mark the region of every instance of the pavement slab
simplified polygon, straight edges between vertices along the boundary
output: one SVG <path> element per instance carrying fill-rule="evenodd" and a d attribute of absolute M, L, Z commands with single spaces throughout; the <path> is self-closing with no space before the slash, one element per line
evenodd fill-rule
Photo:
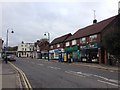
<path fill-rule="evenodd" d="M 5 88 L 10 88 L 14 89 L 19 88 L 19 76 L 16 70 L 8 63 L 7 64 L 3 62 L 0 62 L 0 69 L 1 67 L 0 72 L 0 82 L 1 80 L 0 84 L 0 88 L 4 89 Z"/>

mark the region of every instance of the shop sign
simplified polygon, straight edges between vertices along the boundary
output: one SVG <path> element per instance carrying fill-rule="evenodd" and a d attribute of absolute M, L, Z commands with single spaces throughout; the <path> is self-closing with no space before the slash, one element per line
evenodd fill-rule
<path fill-rule="evenodd" d="M 76 46 L 72 46 L 74 47 L 65 48 L 64 51 L 67 52 L 71 52 L 79 50 L 78 49 L 78 47 Z"/>

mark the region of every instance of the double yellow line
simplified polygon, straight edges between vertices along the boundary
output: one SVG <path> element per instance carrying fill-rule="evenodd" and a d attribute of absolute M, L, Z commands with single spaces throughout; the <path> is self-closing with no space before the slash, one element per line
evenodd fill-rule
<path fill-rule="evenodd" d="M 24 72 L 20 69 L 10 62 L 8 63 L 11 64 L 19 73 L 22 78 L 23 81 L 26 89 L 29 90 L 33 90 L 31 85 L 30 84 L 30 83 L 27 78 Z"/>

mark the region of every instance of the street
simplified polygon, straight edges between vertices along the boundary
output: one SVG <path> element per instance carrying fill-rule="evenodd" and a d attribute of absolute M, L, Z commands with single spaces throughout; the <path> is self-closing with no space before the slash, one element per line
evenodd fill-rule
<path fill-rule="evenodd" d="M 43 60 L 32 59 L 24 58 L 17 58 L 17 60 L 16 62 L 12 62 L 13 64 L 22 70 L 23 70 L 31 84 L 33 88 L 118 88 L 118 73 L 116 71 L 104 70 L 96 68 L 77 65 L 70 63 L 59 62 Z M 79 61 L 78 63 L 80 63 Z"/>

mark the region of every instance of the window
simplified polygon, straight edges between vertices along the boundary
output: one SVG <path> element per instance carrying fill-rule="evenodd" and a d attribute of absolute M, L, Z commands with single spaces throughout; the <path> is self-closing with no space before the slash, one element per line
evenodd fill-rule
<path fill-rule="evenodd" d="M 70 46 L 70 42 L 66 42 L 66 46 Z"/>
<path fill-rule="evenodd" d="M 23 47 L 23 45 L 20 46 Z"/>
<path fill-rule="evenodd" d="M 76 40 L 72 40 L 72 45 L 76 45 Z"/>
<path fill-rule="evenodd" d="M 80 39 L 80 43 L 86 43 L 86 38 L 85 37 Z"/>
<path fill-rule="evenodd" d="M 51 46 L 51 49 L 53 49 L 53 46 Z"/>
<path fill-rule="evenodd" d="M 90 42 L 93 42 L 97 40 L 97 35 L 93 35 L 89 37 Z"/>
<path fill-rule="evenodd" d="M 24 48 L 22 48 L 22 51 L 24 51 Z"/>
<path fill-rule="evenodd" d="M 60 44 L 57 44 L 57 47 L 60 47 Z"/>
<path fill-rule="evenodd" d="M 25 50 L 26 52 L 26 47 Z"/>

